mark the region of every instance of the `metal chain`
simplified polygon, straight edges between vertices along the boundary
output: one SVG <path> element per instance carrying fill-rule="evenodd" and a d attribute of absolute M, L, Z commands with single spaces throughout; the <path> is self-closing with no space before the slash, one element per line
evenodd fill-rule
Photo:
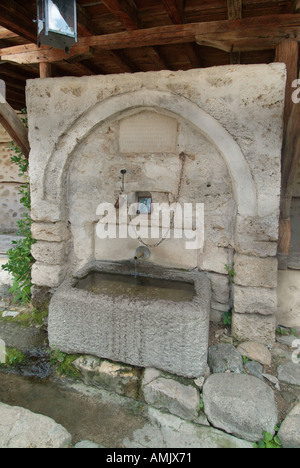
<path fill-rule="evenodd" d="M 135 232 L 137 236 L 138 241 L 143 245 L 149 248 L 155 248 L 162 244 L 167 238 L 168 235 L 171 230 L 174 226 L 175 213 L 180 196 L 183 178 L 186 159 L 186 155 L 183 151 L 182 153 L 180 153 L 179 157 L 181 161 L 181 168 L 179 180 L 176 197 L 175 198 L 175 210 L 173 210 L 171 218 L 170 226 L 166 233 L 165 234 L 157 243 L 153 244 L 148 244 L 139 236 L 138 235 L 136 231 Z M 130 221 L 133 219 L 129 216 Z"/>

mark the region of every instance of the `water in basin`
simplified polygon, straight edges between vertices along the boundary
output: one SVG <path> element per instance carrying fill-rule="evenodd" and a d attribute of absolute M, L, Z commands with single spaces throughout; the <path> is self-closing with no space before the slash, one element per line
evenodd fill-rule
<path fill-rule="evenodd" d="M 79 280 L 75 287 L 79 289 L 88 291 L 97 294 L 103 294 L 111 296 L 123 296 L 148 300 L 149 299 L 163 300 L 177 302 L 188 302 L 192 301 L 195 295 L 195 291 L 194 284 L 187 282 L 146 277 L 142 276 L 131 276 L 116 274 L 94 272 L 89 274 L 88 276 Z"/>

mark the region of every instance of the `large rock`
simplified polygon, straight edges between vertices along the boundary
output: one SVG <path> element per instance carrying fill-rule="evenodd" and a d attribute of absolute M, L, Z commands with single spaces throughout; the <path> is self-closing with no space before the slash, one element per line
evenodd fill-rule
<path fill-rule="evenodd" d="M 288 362 L 283 364 L 278 367 L 277 371 L 278 375 L 278 379 L 282 382 L 289 384 L 294 385 L 300 386 L 300 365 L 292 362 Z"/>
<path fill-rule="evenodd" d="M 165 378 L 159 373 L 155 374 L 154 370 L 149 369 L 149 371 L 146 370 L 143 382 L 143 392 L 145 400 L 148 404 L 157 408 L 171 413 L 187 420 L 194 420 L 198 417 L 199 403 L 200 403 L 198 390 L 193 385 L 186 385 L 178 381 L 171 378 Z M 153 379 L 149 378 L 149 373 L 153 373 Z"/>
<path fill-rule="evenodd" d="M 126 438 L 123 443 L 124 448 L 166 448 L 168 449 L 181 447 L 185 449 L 196 448 L 194 449 L 207 448 L 253 448 L 253 444 L 247 441 L 242 440 L 211 427 L 200 426 L 189 421 L 185 421 L 173 415 L 165 413 L 150 407 L 148 413 L 150 421 L 143 428 L 135 430 L 130 438 Z M 179 460 L 186 462 L 188 457 L 183 458 L 180 455 Z"/>
<path fill-rule="evenodd" d="M 300 404 L 297 404 L 287 416 L 281 425 L 278 435 L 281 441 L 284 448 L 300 448 Z"/>
<path fill-rule="evenodd" d="M 238 373 L 243 373 L 243 362 L 241 354 L 237 351 L 233 345 L 229 344 L 218 344 L 209 347 L 208 358 L 208 364 L 210 368 L 213 373 L 223 373 L 227 371 Z"/>
<path fill-rule="evenodd" d="M 240 355 L 245 356 L 253 361 L 256 361 L 262 364 L 262 365 L 269 366 L 271 365 L 272 357 L 270 352 L 267 347 L 257 342 L 252 342 L 248 341 L 250 342 L 245 342 L 240 344 L 237 348 L 237 350 L 242 354 Z"/>
<path fill-rule="evenodd" d="M 205 413 L 210 423 L 214 426 L 238 437 L 252 441 L 257 441 L 261 439 L 263 430 L 274 434 L 274 428 L 278 419 L 277 411 L 273 391 L 269 386 L 257 378 L 243 374 L 225 373 L 227 374 L 214 374 L 209 377 L 205 383 L 203 389 L 203 396 Z"/>
<path fill-rule="evenodd" d="M 65 448 L 70 446 L 72 440 L 71 436 L 66 429 L 50 418 L 45 416 L 33 413 L 23 408 L 18 407 L 14 407 L 0 403 L 0 448 Z"/>

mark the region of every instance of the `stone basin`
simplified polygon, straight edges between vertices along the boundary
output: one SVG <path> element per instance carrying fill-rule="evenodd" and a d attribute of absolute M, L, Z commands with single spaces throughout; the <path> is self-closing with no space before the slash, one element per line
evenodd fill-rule
<path fill-rule="evenodd" d="M 138 264 L 138 277 L 134 278 L 134 265 L 130 262 L 119 263 L 93 262 L 72 277 L 66 279 L 53 295 L 50 303 L 48 332 L 50 346 L 67 353 L 88 354 L 141 367 L 153 367 L 190 378 L 205 374 L 207 357 L 211 285 L 206 275 L 202 273 L 167 269 L 149 264 Z"/>

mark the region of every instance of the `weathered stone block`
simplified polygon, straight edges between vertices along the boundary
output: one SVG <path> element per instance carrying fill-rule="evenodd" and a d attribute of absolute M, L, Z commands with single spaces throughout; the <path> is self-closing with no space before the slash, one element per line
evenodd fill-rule
<path fill-rule="evenodd" d="M 192 301 L 177 302 L 170 300 L 145 299 L 137 297 L 133 299 L 124 295 L 95 294 L 75 287 L 77 279 L 67 279 L 54 294 L 50 302 L 48 329 L 50 345 L 56 347 L 65 352 L 94 355 L 98 357 L 142 367 L 153 367 L 185 377 L 197 377 L 205 374 L 207 363 L 207 355 L 209 316 L 211 292 L 210 282 L 206 276 L 200 273 L 179 272 L 157 267 L 151 271 L 154 278 L 194 282 L 196 294 Z M 98 272 L 128 275 L 127 264 L 97 264 Z M 85 269 L 80 273 L 85 278 L 89 271 Z M 92 266 L 90 271 L 95 271 L 96 266 Z"/>
<path fill-rule="evenodd" d="M 63 243 L 46 242 L 38 241 L 32 245 L 31 250 L 32 255 L 36 261 L 47 264 L 52 265 L 60 265 L 64 263 L 66 259 L 68 251 L 67 250 L 67 244 L 63 242 Z"/>
<path fill-rule="evenodd" d="M 235 277 L 235 283 L 242 286 L 253 287 L 276 288 L 277 284 L 277 268 L 278 264 L 276 258 L 259 258 L 236 254 L 234 259 L 236 276 Z"/>
<path fill-rule="evenodd" d="M 105 361 L 93 356 L 82 356 L 72 363 L 79 370 L 83 377 L 85 384 L 99 387 L 126 397 L 137 399 L 139 395 L 139 388 L 140 370 L 127 365 Z"/>
<path fill-rule="evenodd" d="M 262 365 L 269 366 L 271 365 L 272 357 L 270 352 L 266 346 L 260 343 L 251 341 L 253 342 L 248 341 L 241 344 L 237 347 L 237 351 L 243 356 L 245 356 L 253 361 L 256 361 L 262 364 Z"/>
<path fill-rule="evenodd" d="M 278 299 L 278 308 L 276 314 L 278 324 L 288 327 L 293 327 L 300 326 L 300 316 L 299 312 L 300 308 L 300 270 L 286 270 L 284 271 L 278 271 L 278 285 L 277 289 Z"/>
<path fill-rule="evenodd" d="M 256 341 L 266 345 L 272 345 L 275 341 L 275 331 L 276 321 L 274 316 L 265 316 L 254 314 L 242 314 L 234 313 L 232 319 L 232 335 L 239 341 Z"/>
<path fill-rule="evenodd" d="M 199 403 L 199 394 L 196 388 L 191 385 L 185 385 L 173 379 L 160 377 L 160 378 L 155 379 L 143 386 L 143 392 L 146 403 L 159 409 L 163 410 L 187 420 L 194 420 L 198 417 Z"/>
<path fill-rule="evenodd" d="M 47 286 L 51 288 L 57 288 L 65 278 L 66 270 L 65 266 L 55 265 L 49 265 L 36 262 L 32 267 L 32 281 L 34 285 L 39 286 Z"/>
<path fill-rule="evenodd" d="M 63 222 L 59 222 L 55 223 L 32 223 L 32 237 L 38 241 L 57 242 L 61 242 L 66 240 L 70 237 L 70 233 L 65 223 Z"/>
<path fill-rule="evenodd" d="M 263 288 L 253 288 L 251 287 L 247 288 L 239 286 L 235 284 L 233 286 L 233 292 L 234 308 L 237 313 L 252 313 L 256 314 L 269 315 L 274 315 L 277 310 L 277 293 L 275 289 Z"/>
<path fill-rule="evenodd" d="M 208 276 L 211 282 L 212 290 L 212 299 L 219 303 L 227 304 L 229 302 L 230 290 L 229 281 L 227 276 L 219 274 L 212 273 L 208 273 Z"/>
<path fill-rule="evenodd" d="M 120 151 L 123 153 L 146 153 L 150 152 L 159 153 L 172 153 L 176 151 L 177 139 L 177 123 L 175 119 L 152 112 L 142 112 L 137 115 L 121 120 L 120 126 L 119 143 Z"/>
<path fill-rule="evenodd" d="M 202 254 L 201 251 L 198 256 L 198 266 L 200 270 L 217 273 L 224 274 L 226 273 L 225 264 L 231 264 L 233 255 L 232 250 L 230 249 L 214 246 L 210 244 L 206 243 Z"/>
<path fill-rule="evenodd" d="M 276 255 L 277 251 L 278 229 L 278 216 L 274 215 L 265 217 L 243 217 L 238 215 L 236 220 L 235 243 L 235 249 L 238 253 L 251 256 L 251 255 L 261 257 L 271 257 Z"/>

